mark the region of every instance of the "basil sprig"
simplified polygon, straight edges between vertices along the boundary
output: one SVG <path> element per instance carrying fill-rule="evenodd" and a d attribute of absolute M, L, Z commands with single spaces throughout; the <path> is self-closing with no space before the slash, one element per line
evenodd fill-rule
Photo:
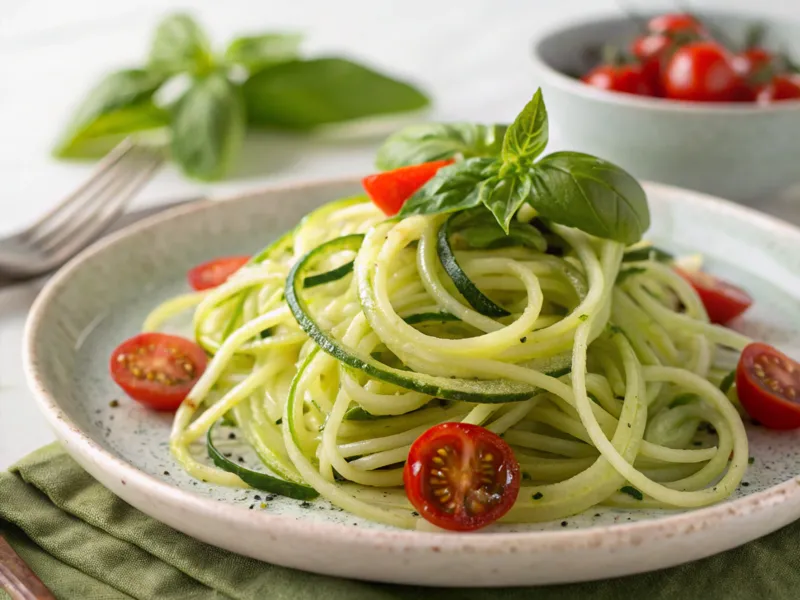
<path fill-rule="evenodd" d="M 553 222 L 577 228 L 596 236 L 629 244 L 639 241 L 649 226 L 649 211 L 645 192 L 635 178 L 622 169 L 600 158 L 578 152 L 557 152 L 536 160 L 548 144 L 548 117 L 540 89 L 507 129 L 501 144 L 494 143 L 492 155 L 461 160 L 438 171 L 437 175 L 411 197 L 400 210 L 400 216 L 442 214 L 484 205 L 508 235 L 511 220 L 525 202 L 535 209 L 540 216 Z M 452 153 L 441 152 L 437 159 L 470 154 L 470 148 L 452 148 Z M 436 140 L 428 136 L 423 143 L 428 147 L 434 147 Z M 398 142 L 390 139 L 381 152 L 390 154 L 389 144 Z"/>
<path fill-rule="evenodd" d="M 377 152 L 376 166 L 382 170 L 390 170 L 406 166 L 456 157 L 462 158 L 493 157 L 500 154 L 507 125 L 487 125 L 467 123 L 428 123 L 409 126 L 390 136 Z"/>
<path fill-rule="evenodd" d="M 304 58 L 300 51 L 301 36 L 293 33 L 270 33 L 234 39 L 223 53 L 215 53 L 208 37 L 199 24 L 186 14 L 174 14 L 163 20 L 157 27 L 145 67 L 113 72 L 92 90 L 79 108 L 56 146 L 55 153 L 59 158 L 98 157 L 106 153 L 124 137 L 135 134 L 140 138 L 151 138 L 161 143 L 170 140 L 172 157 L 187 175 L 205 180 L 222 178 L 240 150 L 246 128 L 279 127 L 283 129 L 302 130 L 372 116 L 420 109 L 428 104 L 428 98 L 415 87 L 348 60 L 337 58 Z M 176 77 L 188 79 L 189 86 L 176 101 L 163 97 L 173 86 L 162 93 L 162 87 Z"/>

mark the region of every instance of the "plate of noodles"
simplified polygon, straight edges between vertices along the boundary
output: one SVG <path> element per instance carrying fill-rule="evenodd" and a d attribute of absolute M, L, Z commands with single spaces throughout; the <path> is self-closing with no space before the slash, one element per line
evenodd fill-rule
<path fill-rule="evenodd" d="M 636 180 L 617 166 L 579 152 L 546 153 L 547 111 L 538 92 L 511 125 L 429 124 L 407 128 L 391 136 L 378 152 L 378 172 L 370 176 L 274 187 L 233 198 L 172 209 L 103 240 L 74 260 L 50 281 L 30 313 L 24 351 L 26 370 L 38 402 L 68 452 L 106 487 L 150 516 L 205 542 L 266 561 L 331 575 L 400 583 L 471 586 L 531 585 L 612 577 L 680 564 L 743 544 L 800 518 L 800 364 L 800 248 L 800 230 L 750 209 L 697 193 Z"/>

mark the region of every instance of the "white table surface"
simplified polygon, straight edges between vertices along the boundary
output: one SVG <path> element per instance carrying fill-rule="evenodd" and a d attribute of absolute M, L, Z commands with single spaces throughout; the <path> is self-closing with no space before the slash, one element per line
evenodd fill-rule
<path fill-rule="evenodd" d="M 238 0 L 207 0 L 183 3 L 161 0 L 0 0 L 0 236 L 23 226 L 85 178 L 91 166 L 55 162 L 48 155 L 52 142 L 75 104 L 103 72 L 139 62 L 143 56 L 158 17 L 172 10 L 190 8 L 219 44 L 237 33 L 287 29 L 306 32 L 308 51 L 351 55 L 421 84 L 436 100 L 431 119 L 501 121 L 511 118 L 535 88 L 527 59 L 532 34 L 556 22 L 618 9 L 614 0 L 463 0 L 359 0 L 270 2 Z M 378 137 L 363 137 L 339 142 L 273 136 L 262 140 L 231 179 L 210 187 L 187 181 L 171 168 L 165 168 L 134 203 L 140 206 L 203 192 L 215 196 L 276 182 L 366 172 L 371 168 Z M 28 390 L 22 372 L 20 349 L 25 318 L 39 286 L 24 285 L 0 291 L 0 469 L 53 439 Z M 761 0 L 760 11 L 800 20 L 800 6 L 780 0 Z M 775 199 L 762 208 L 800 223 L 800 211 L 786 199 Z M 688 3 L 692 8 L 733 6 L 753 10 L 751 0 L 696 0 Z M 628 6 L 654 7 L 652 0 L 624 0 Z"/>

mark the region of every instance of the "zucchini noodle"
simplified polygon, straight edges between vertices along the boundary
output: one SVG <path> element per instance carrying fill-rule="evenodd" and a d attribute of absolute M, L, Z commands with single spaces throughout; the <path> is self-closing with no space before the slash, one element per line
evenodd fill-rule
<path fill-rule="evenodd" d="M 736 332 L 711 324 L 695 291 L 668 266 L 654 259 L 624 262 L 624 246 L 570 228 L 538 222 L 530 211 L 522 211 L 516 222 L 546 231 L 549 244 L 472 248 L 447 215 L 387 219 L 364 197 L 333 201 L 307 216 L 296 229 L 274 242 L 217 289 L 173 298 L 155 309 L 143 326 L 154 331 L 185 310 L 194 310 L 194 339 L 212 356 L 208 367 L 176 414 L 170 440 L 172 454 L 188 473 L 213 484 L 249 487 L 236 473 L 202 458 L 196 448 L 222 418 L 235 423 L 270 475 L 315 494 L 358 516 L 398 527 L 417 528 L 419 520 L 403 494 L 403 466 L 411 445 L 421 433 L 439 423 L 458 421 L 480 425 L 504 437 L 520 463 L 523 479 L 519 497 L 503 522 L 537 522 L 563 518 L 599 505 L 674 509 L 699 507 L 724 500 L 739 484 L 747 467 L 748 443 L 740 415 L 726 395 L 716 387 L 733 351 L 740 351 L 750 341 Z"/>

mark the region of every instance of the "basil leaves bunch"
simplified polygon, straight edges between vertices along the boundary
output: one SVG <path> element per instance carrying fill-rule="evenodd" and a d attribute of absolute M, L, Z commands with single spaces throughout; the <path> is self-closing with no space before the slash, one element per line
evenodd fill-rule
<path fill-rule="evenodd" d="M 134 133 L 148 137 L 170 140 L 172 156 L 186 174 L 199 179 L 212 180 L 222 177 L 240 149 L 247 128 L 277 128 L 293 130 L 309 130 L 319 126 L 372 116 L 420 109 L 429 103 L 428 98 L 413 86 L 390 78 L 355 62 L 339 58 L 304 58 L 300 52 L 301 36 L 290 33 L 271 33 L 234 39 L 221 55 L 215 54 L 204 30 L 186 14 L 175 14 L 162 21 L 154 35 L 147 64 L 141 68 L 121 70 L 108 75 L 91 91 L 76 111 L 55 150 L 57 158 L 100 157 L 123 138 Z M 174 101 L 161 101 L 170 89 L 158 92 L 175 78 L 189 80 L 184 92 Z"/>
<path fill-rule="evenodd" d="M 490 211 L 505 233 L 509 233 L 512 219 L 522 205 L 528 203 L 542 217 L 553 222 L 577 228 L 596 236 L 630 244 L 638 241 L 649 226 L 649 211 L 645 192 L 635 178 L 622 169 L 600 158 L 577 152 L 558 152 L 539 158 L 548 143 L 548 118 L 542 94 L 540 89 L 509 127 L 461 124 L 448 125 L 432 124 L 406 129 L 390 137 L 378 153 L 378 166 L 392 168 L 434 160 L 454 157 L 462 159 L 443 169 L 405 203 L 399 214 L 403 216 L 448 213 L 483 206 Z"/>

